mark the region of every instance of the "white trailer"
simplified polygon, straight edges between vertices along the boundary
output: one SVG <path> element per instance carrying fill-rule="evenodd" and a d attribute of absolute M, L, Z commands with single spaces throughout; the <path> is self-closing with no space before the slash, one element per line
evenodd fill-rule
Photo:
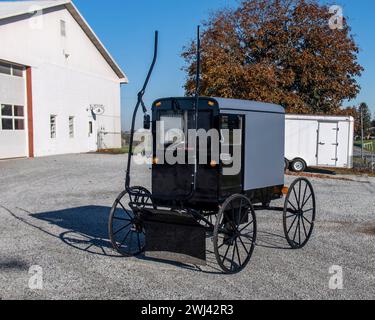
<path fill-rule="evenodd" d="M 354 118 L 347 116 L 326 116 L 304 115 L 296 115 L 286 114 L 285 143 L 285 158 L 286 164 L 292 171 L 301 172 L 309 167 L 353 168 L 353 162 L 354 126 Z"/>

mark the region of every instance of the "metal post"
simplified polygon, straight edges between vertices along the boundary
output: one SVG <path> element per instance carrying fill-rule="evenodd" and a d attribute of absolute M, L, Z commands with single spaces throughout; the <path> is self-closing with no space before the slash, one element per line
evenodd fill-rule
<path fill-rule="evenodd" d="M 363 117 L 363 109 L 361 104 L 360 106 L 361 122 L 361 157 L 363 161 L 364 159 L 364 134 Z"/>

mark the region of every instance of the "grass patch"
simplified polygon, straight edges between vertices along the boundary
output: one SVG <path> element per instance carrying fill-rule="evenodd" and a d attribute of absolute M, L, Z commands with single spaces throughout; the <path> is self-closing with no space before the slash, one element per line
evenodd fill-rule
<path fill-rule="evenodd" d="M 364 150 L 365 148 L 368 152 L 369 151 L 375 152 L 375 140 L 364 140 L 363 144 L 364 146 Z M 354 145 L 358 147 L 362 147 L 362 145 L 361 141 L 355 141 Z"/>

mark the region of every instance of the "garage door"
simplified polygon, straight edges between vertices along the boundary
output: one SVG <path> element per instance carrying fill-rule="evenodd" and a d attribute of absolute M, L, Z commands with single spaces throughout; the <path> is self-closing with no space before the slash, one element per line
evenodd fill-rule
<path fill-rule="evenodd" d="M 28 153 L 27 133 L 26 129 L 25 88 L 25 72 L 23 67 L 13 65 L 6 63 L 0 61 L 0 159 L 22 157 L 26 157 Z"/>

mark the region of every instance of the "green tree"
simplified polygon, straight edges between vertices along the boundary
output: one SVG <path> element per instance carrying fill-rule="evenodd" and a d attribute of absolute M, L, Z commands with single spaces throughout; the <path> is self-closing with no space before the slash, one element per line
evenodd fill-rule
<path fill-rule="evenodd" d="M 363 70 L 357 61 L 358 49 L 346 19 L 343 22 L 343 28 L 332 30 L 327 23 L 332 17 L 328 6 L 320 4 L 314 0 L 247 0 L 240 3 L 239 8 L 222 10 L 212 14 L 204 24 L 202 35 L 202 74 L 201 95 L 246 99 L 277 103 L 286 107 L 288 112 L 303 113 L 335 113 L 339 111 L 343 101 L 353 99 L 357 96 L 360 88 L 356 80 Z M 185 70 L 187 74 L 185 88 L 187 95 L 193 95 L 195 87 L 195 45 L 192 41 L 184 50 L 182 54 L 186 62 Z"/>
<path fill-rule="evenodd" d="M 362 114 L 363 123 L 364 135 L 366 136 L 370 134 L 370 129 L 372 126 L 371 121 L 372 123 L 372 116 L 369 108 L 367 104 L 365 103 L 361 103 L 359 107 L 358 112 L 361 118 L 361 112 Z"/>

